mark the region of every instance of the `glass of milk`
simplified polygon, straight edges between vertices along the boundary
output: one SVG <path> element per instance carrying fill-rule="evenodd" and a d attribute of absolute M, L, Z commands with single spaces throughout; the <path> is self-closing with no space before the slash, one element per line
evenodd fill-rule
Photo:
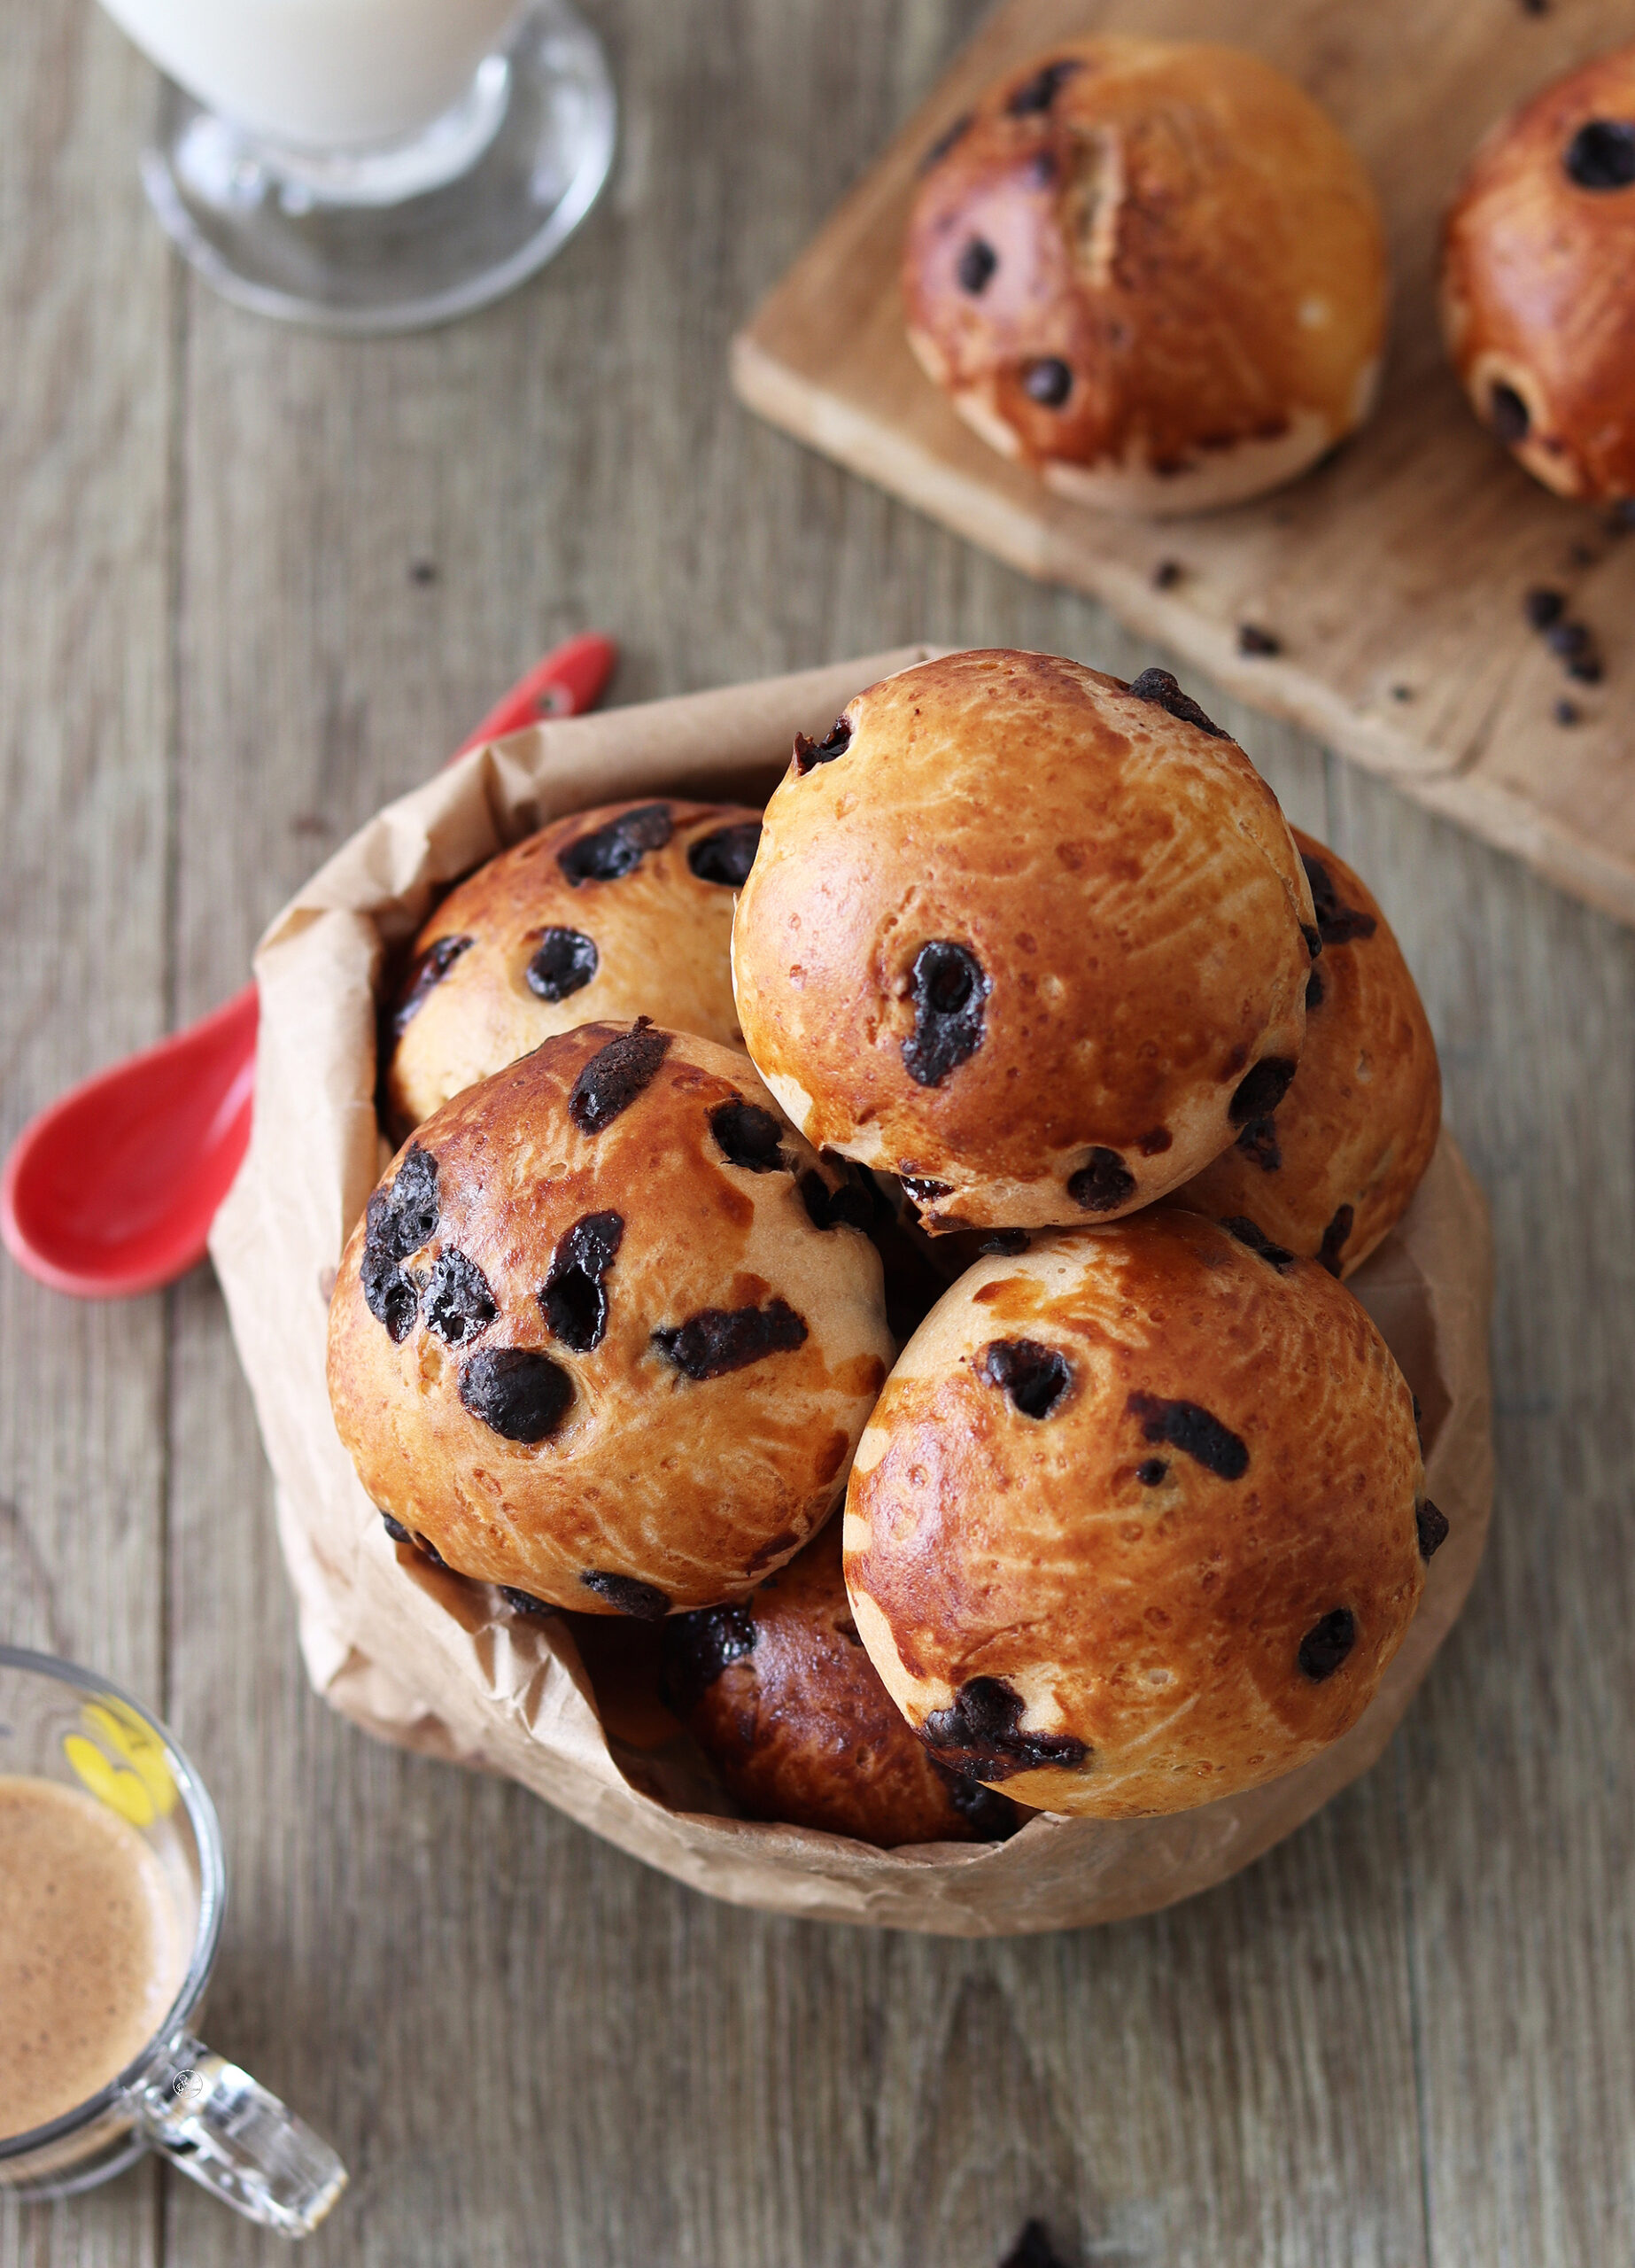
<path fill-rule="evenodd" d="M 167 75 L 157 133 L 143 157 L 143 181 L 159 219 L 192 265 L 224 294 L 262 313 L 346 332 L 381 332 L 421 327 L 470 311 L 512 288 L 552 255 L 593 205 L 613 158 L 616 106 L 601 45 L 562 0 L 104 0 L 110 14 Z"/>

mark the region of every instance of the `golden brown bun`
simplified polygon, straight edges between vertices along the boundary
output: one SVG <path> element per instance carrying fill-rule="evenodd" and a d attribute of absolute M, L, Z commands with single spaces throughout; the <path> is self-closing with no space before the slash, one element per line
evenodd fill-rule
<path fill-rule="evenodd" d="M 921 361 L 971 424 L 996 448 L 1039 467 L 1052 486 L 1092 505 L 1144 513 L 1191 510 L 1236 501 L 1294 478 L 1362 422 L 1372 405 L 1384 333 L 1388 272 L 1378 201 L 1361 162 L 1327 116 L 1297 86 L 1264 61 L 1232 48 L 1111 35 L 1065 41 L 994 87 L 928 164 L 911 214 L 902 276 L 910 339 Z"/>
<path fill-rule="evenodd" d="M 348 1243 L 331 1303 L 328 1378 L 337 1428 L 372 1501 L 456 1571 L 554 1605 L 650 1617 L 740 1596 L 797 1550 L 832 1509 L 890 1358 L 878 1256 L 864 1233 L 835 1216 L 841 1179 L 777 1118 L 746 1057 L 694 1037 L 594 1024 L 559 1037 L 436 1112 L 391 1167 Z"/>
<path fill-rule="evenodd" d="M 452 1095 L 515 1060 L 553 1034 L 593 1021 L 628 1021 L 644 1014 L 659 1025 L 733 1046 L 742 1045 L 732 1000 L 728 956 L 733 896 L 753 857 L 760 815 L 748 807 L 666 800 L 607 805 L 566 817 L 488 862 L 446 897 L 420 932 L 390 1021 L 398 1036 L 386 1074 L 387 1110 L 395 1131 L 405 1134 Z"/>
<path fill-rule="evenodd" d="M 983 1260 L 945 1297 L 901 1356 L 860 1444 L 848 1491 L 844 1534 L 846 1580 L 861 1636 L 893 1699 L 934 1746 L 1034 1806 L 1112 1817 L 1173 1812 L 1255 1785 L 1301 1764 L 1356 1722 L 1411 1620 L 1424 1581 L 1418 1519 L 1423 1481 L 1411 1394 L 1384 1344 L 1353 1295 L 1313 1262 L 1267 1261 L 1203 1217 L 1166 1207 L 1106 1229 L 1039 1240 L 1027 1254 Z M 1426 1506 L 1426 1546 L 1433 1550 L 1445 1525 Z"/>
<path fill-rule="evenodd" d="M 1493 128 L 1478 148 L 1447 217 L 1442 276 L 1443 315 L 1450 352 L 1478 415 L 1539 480 L 1562 495 L 1620 500 L 1635 492 L 1635 43 L 1595 59 L 1551 85 Z"/>
<path fill-rule="evenodd" d="M 1247 1218 L 1278 1246 L 1349 1276 L 1402 1216 L 1430 1162 L 1440 1129 L 1441 1086 L 1434 1040 L 1413 977 L 1377 903 L 1355 873 L 1325 846 L 1295 828 L 1292 833 L 1312 885 L 1323 951 L 1309 980 L 1305 1043 L 1295 1080 L 1273 1115 L 1246 1125 L 1237 1141 L 1177 1192 L 1172 1201 L 1215 1219 Z"/>
<path fill-rule="evenodd" d="M 665 1691 L 748 1814 L 843 1835 L 883 1847 L 941 1841 L 999 1840 L 1015 1831 L 1025 1817 L 1007 1798 L 937 1764 L 891 1702 L 861 1644 L 848 1601 L 841 1569 L 840 1522 L 834 1519 L 793 1560 L 744 1603 L 672 1619 L 665 1627 Z"/>
<path fill-rule="evenodd" d="M 1077 1223 L 1136 1209 L 1189 1178 L 1279 1095 L 1301 1047 L 1313 919 L 1308 886 L 1276 799 L 1244 754 L 1157 671 L 1130 687 L 1072 662 L 1038 654 L 976 650 L 918 665 L 864 692 L 818 749 L 803 743 L 768 806 L 759 854 L 734 917 L 733 980 L 747 1048 L 786 1111 L 814 1143 L 904 1177 L 929 1229 Z"/>

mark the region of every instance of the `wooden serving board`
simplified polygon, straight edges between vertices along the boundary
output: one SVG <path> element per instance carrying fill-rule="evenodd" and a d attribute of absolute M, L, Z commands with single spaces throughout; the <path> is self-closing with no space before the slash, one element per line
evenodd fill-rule
<path fill-rule="evenodd" d="M 1604 514 L 1554 498 L 1522 472 L 1476 423 L 1443 355 L 1434 303 L 1439 218 L 1470 151 L 1493 119 L 1566 67 L 1635 35 L 1632 0 L 1557 0 L 1539 17 L 1513 0 L 1005 0 L 733 343 L 733 381 L 752 408 L 1031 575 L 1077 586 L 1249 702 L 1294 720 L 1430 805 L 1533 864 L 1566 889 L 1635 925 L 1635 542 Z M 1067 36 L 1099 28 L 1211 38 L 1253 48 L 1293 75 L 1339 120 L 1370 165 L 1385 205 L 1396 284 L 1392 338 L 1381 405 L 1368 428 L 1323 467 L 1270 497 L 1215 515 L 1128 522 L 1058 499 L 971 433 L 919 369 L 904 341 L 896 269 L 917 167 L 925 151 L 993 77 Z M 1523 592 L 1554 585 L 1597 635 L 1608 668 L 1603 685 L 1577 685 L 1523 617 Z M 1275 656 L 1239 653 L 1242 624 L 1268 628 L 1281 643 Z M 1183 571 L 1163 589 L 1154 571 L 1173 560 Z M 1564 695 L 1580 719 L 1556 721 Z"/>

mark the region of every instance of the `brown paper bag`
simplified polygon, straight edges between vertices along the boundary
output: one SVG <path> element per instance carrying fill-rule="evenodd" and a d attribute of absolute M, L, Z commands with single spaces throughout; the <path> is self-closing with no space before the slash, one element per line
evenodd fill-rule
<path fill-rule="evenodd" d="M 955 1935 L 1015 1934 L 1111 1920 L 1157 1908 L 1218 1883 L 1285 1836 L 1377 1757 L 1463 1604 L 1483 1550 L 1492 1489 L 1488 1379 L 1489 1241 L 1484 1201 L 1446 1134 L 1406 1219 L 1353 1281 L 1422 1402 L 1429 1491 L 1451 1520 L 1416 1619 L 1371 1706 L 1351 1733 L 1308 1766 L 1262 1788 L 1171 1817 L 1110 1822 L 1040 1814 L 1007 1844 L 876 1850 L 833 1835 L 737 1819 L 686 1741 L 645 1750 L 603 1727 L 630 1727 L 605 1666 L 600 1700 L 567 1622 L 518 1619 L 490 1591 L 398 1556 L 334 1432 L 324 1383 L 327 1301 L 344 1243 L 388 1156 L 374 1115 L 376 984 L 385 951 L 413 936 L 442 887 L 553 818 L 595 803 L 662 791 L 761 801 L 782 772 L 796 730 L 821 734 L 854 693 L 929 651 L 918 647 L 792 677 L 539 726 L 477 751 L 381 813 L 330 859 L 272 925 L 256 959 L 261 1006 L 253 1138 L 245 1165 L 215 1224 L 211 1245 L 275 1478 L 280 1539 L 299 1605 L 301 1643 L 314 1686 L 364 1728 L 416 1750 L 508 1774 L 625 1850 L 709 1894 L 775 1911 Z"/>

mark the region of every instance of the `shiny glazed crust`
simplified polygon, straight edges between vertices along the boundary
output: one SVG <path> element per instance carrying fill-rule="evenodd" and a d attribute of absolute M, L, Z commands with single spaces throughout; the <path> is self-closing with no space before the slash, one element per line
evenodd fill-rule
<path fill-rule="evenodd" d="M 742 1044 L 732 1001 L 728 955 L 734 888 L 699 876 L 688 856 L 728 828 L 757 828 L 760 815 L 750 808 L 663 799 L 603 806 L 567 817 L 490 860 L 446 897 L 416 938 L 394 1012 L 401 1029 L 388 1062 L 385 1099 L 393 1131 L 404 1135 L 451 1096 L 526 1053 L 552 1034 L 594 1021 L 626 1021 L 645 1014 L 661 1026 L 733 1046 Z M 654 843 L 664 823 L 638 824 L 628 846 L 602 863 L 617 866 L 633 858 L 630 870 L 608 880 L 589 873 L 571 881 L 574 849 L 633 814 L 664 813 L 669 839 Z M 546 930 L 587 937 L 594 951 L 595 969 L 583 983 L 570 963 L 564 976 L 543 971 L 537 981 L 562 997 L 545 998 L 528 977 Z M 439 977 L 430 957 L 469 939 Z"/>
<path fill-rule="evenodd" d="M 813 1223 L 840 1177 L 787 1129 L 763 1171 L 729 1161 L 711 1115 L 738 1099 L 765 1113 L 770 1102 L 745 1056 L 700 1040 L 601 1024 L 560 1036 L 435 1113 L 396 1161 L 348 1243 L 331 1302 L 328 1373 L 336 1424 L 372 1501 L 460 1572 L 563 1607 L 653 1615 L 741 1596 L 801 1546 L 836 1503 L 856 1442 L 891 1359 L 877 1254 L 859 1229 Z M 635 1037 L 657 1060 L 636 1091 L 594 1132 L 574 1122 L 575 1089 L 619 1099 L 606 1049 Z M 496 1314 L 432 1324 L 440 1283 L 457 1310 L 468 1281 L 450 1248 L 479 1270 Z M 709 1313 L 743 1315 L 732 1368 L 704 1364 Z M 469 1402 L 500 1395 L 504 1423 L 516 1425 L 517 1361 L 522 1349 L 523 1418 L 543 1436 L 510 1439 Z M 401 1197 L 435 1161 L 434 1229 L 407 1252 L 423 1223 Z M 408 1222 L 392 1246 L 393 1205 Z M 406 1329 L 396 1340 L 381 1308 Z"/>
<path fill-rule="evenodd" d="M 844 1535 L 846 1578 L 860 1633 L 890 1695 L 914 1724 L 1031 1806 L 1108 1817 L 1182 1810 L 1275 1777 L 1313 1756 L 1357 1720 L 1413 1617 L 1424 1581 L 1415 1512 L 1423 1484 L 1411 1394 L 1365 1310 L 1313 1262 L 1271 1263 L 1201 1216 L 1163 1208 L 1107 1229 L 1049 1239 L 1022 1256 L 983 1260 L 943 1299 L 903 1352 L 862 1439 L 848 1489 Z M 1007 1387 L 993 1381 L 991 1347 L 1033 1348 L 1032 1406 L 1060 1378 L 1059 1397 L 1032 1416 L 1027 1360 Z M 1352 1617 L 1350 1650 L 1333 1666 L 1335 1614 Z"/>
<path fill-rule="evenodd" d="M 1303 1051 L 1293 1083 L 1274 1115 L 1246 1126 L 1237 1141 L 1174 1194 L 1174 1202 L 1216 1219 L 1247 1216 L 1275 1243 L 1349 1276 L 1401 1218 L 1431 1159 L 1441 1123 L 1441 1085 L 1434 1039 L 1413 977 L 1375 898 L 1354 872 L 1325 846 L 1296 828 L 1292 835 L 1313 877 L 1324 950 L 1312 973 Z"/>
<path fill-rule="evenodd" d="M 1448 214 L 1444 242 L 1441 306 L 1449 349 L 1477 414 L 1538 479 L 1561 495 L 1621 500 L 1635 493 L 1635 180 L 1623 186 L 1582 186 L 1565 162 L 1581 129 L 1597 120 L 1635 124 L 1635 43 L 1596 58 L 1545 89 L 1492 129 L 1477 150 Z"/>
<path fill-rule="evenodd" d="M 1079 664 L 1037 654 L 976 650 L 920 664 L 864 692 L 845 711 L 850 739 L 830 761 L 797 757 L 767 806 L 760 852 L 734 916 L 734 983 L 746 1046 L 785 1110 L 815 1144 L 906 1177 L 929 1228 L 1079 1223 L 1136 1209 L 1186 1180 L 1235 1138 L 1234 1104 L 1254 1066 L 1298 1059 L 1310 963 L 1311 895 L 1277 800 L 1234 742 Z M 973 955 L 988 986 L 975 1048 L 928 1084 L 909 1068 L 919 1017 L 913 994 L 921 948 L 950 943 Z"/>
<path fill-rule="evenodd" d="M 882 1847 L 932 1842 L 1003 1839 L 1025 1818 L 1004 1797 L 938 1766 L 892 1703 L 863 1649 L 847 1597 L 841 1568 L 841 1522 L 835 1519 L 740 1608 L 718 1609 L 667 1625 L 667 1689 L 727 1787 L 749 1815 L 844 1835 Z"/>
<path fill-rule="evenodd" d="M 906 238 L 902 285 L 910 343 L 922 363 L 990 445 L 1042 470 L 1055 485 L 1089 503 L 1139 513 L 1190 510 L 1236 501 L 1291 478 L 1363 421 L 1371 407 L 1384 337 L 1387 263 L 1377 201 L 1365 167 L 1331 121 L 1297 86 L 1261 59 L 1231 48 L 1111 36 L 1065 41 L 994 86 L 924 173 Z"/>

